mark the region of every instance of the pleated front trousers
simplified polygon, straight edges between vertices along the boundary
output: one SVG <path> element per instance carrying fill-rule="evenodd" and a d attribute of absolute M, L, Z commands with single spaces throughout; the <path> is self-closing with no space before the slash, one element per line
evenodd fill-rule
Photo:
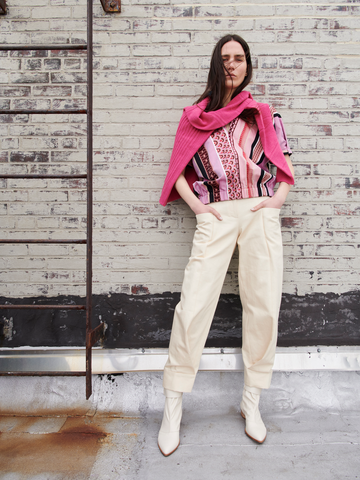
<path fill-rule="evenodd" d="M 237 245 L 239 250 L 239 267 L 238 274 L 240 298 L 243 310 L 242 321 L 242 349 L 245 384 L 251 387 L 266 388 L 270 386 L 276 346 L 278 318 L 281 300 L 283 263 L 282 243 L 278 209 L 263 208 L 253 213 L 250 209 L 265 200 L 261 197 L 212 203 L 211 206 L 221 214 L 223 220 L 219 221 L 212 213 L 197 214 L 197 224 L 190 258 L 185 270 L 180 300 L 175 310 L 167 362 L 165 366 L 163 384 L 164 388 L 180 392 L 191 392 L 205 344 L 232 255 Z"/>

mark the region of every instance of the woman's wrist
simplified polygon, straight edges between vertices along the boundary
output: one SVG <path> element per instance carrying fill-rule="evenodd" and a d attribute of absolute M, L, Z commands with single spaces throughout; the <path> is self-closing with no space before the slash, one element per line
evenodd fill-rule
<path fill-rule="evenodd" d="M 284 203 L 286 199 L 289 192 L 292 186 L 284 182 L 281 182 L 277 190 L 274 195 L 275 196 L 278 198 L 283 200 Z"/>
<path fill-rule="evenodd" d="M 195 214 L 199 213 L 204 212 L 204 205 L 198 198 L 191 189 L 186 180 L 183 173 L 179 177 L 175 184 L 175 187 L 179 194 L 186 203 Z"/>
<path fill-rule="evenodd" d="M 196 214 L 201 213 L 204 209 L 204 205 L 194 194 L 194 199 L 191 200 L 188 204 L 191 210 Z"/>

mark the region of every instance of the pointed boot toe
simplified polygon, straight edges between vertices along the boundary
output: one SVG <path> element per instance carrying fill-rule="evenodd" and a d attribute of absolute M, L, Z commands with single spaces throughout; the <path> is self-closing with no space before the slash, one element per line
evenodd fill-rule
<path fill-rule="evenodd" d="M 177 449 L 180 444 L 180 424 L 182 416 L 182 393 L 168 390 L 164 390 L 166 398 L 164 413 L 161 427 L 158 436 L 158 446 L 161 452 L 165 456 L 169 456 Z"/>
<path fill-rule="evenodd" d="M 261 420 L 254 421 L 247 419 L 244 413 L 242 411 L 241 414 L 242 416 L 245 420 L 245 432 L 248 437 L 260 444 L 264 442 L 266 438 L 267 432 L 267 430 L 261 418 L 259 419 Z"/>
<path fill-rule="evenodd" d="M 160 430 L 158 437 L 158 446 L 161 452 L 165 457 L 171 455 L 179 446 L 180 445 L 180 441 L 179 432 L 171 432 L 167 433 Z"/>

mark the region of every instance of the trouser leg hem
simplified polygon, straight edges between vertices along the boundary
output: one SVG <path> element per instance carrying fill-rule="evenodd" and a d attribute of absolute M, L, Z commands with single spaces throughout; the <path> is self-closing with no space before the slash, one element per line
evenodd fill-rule
<path fill-rule="evenodd" d="M 165 370 L 163 380 L 163 385 L 164 389 L 171 390 L 177 392 L 191 392 L 195 381 L 195 376 L 178 373 L 167 373 Z"/>

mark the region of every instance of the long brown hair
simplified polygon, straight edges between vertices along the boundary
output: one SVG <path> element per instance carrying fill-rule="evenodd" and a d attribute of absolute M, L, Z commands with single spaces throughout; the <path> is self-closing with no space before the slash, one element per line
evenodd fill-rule
<path fill-rule="evenodd" d="M 210 99 L 208 104 L 205 109 L 206 112 L 217 110 L 221 108 L 225 93 L 225 83 L 226 79 L 224 63 L 221 54 L 221 50 L 224 45 L 230 41 L 237 41 L 242 47 L 245 54 L 247 65 L 247 75 L 242 82 L 234 91 L 231 98 L 232 99 L 242 91 L 250 82 L 252 78 L 253 69 L 252 64 L 249 46 L 243 38 L 235 34 L 228 34 L 220 39 L 215 46 L 212 54 L 207 83 L 205 90 L 198 100 L 194 103 L 197 104 L 207 97 Z M 251 121 L 255 112 L 247 110 L 240 116 L 246 121 Z"/>

